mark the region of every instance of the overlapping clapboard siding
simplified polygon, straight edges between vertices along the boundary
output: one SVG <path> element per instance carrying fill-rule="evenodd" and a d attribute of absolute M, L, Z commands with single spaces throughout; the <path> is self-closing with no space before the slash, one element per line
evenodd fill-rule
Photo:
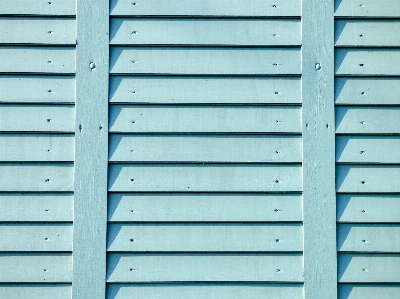
<path fill-rule="evenodd" d="M 55 298 L 66 299 L 71 297 L 72 263 L 72 239 L 74 156 L 75 82 L 75 1 L 33 1 L 20 0 L 11 2 L 2 1 L 0 8 L 0 149 L 0 280 L 0 298 Z"/>
<path fill-rule="evenodd" d="M 256 0 L 248 2 L 182 1 L 133 1 L 117 0 L 110 2 L 110 34 L 109 155 L 107 265 L 107 298 L 148 298 L 152 297 L 175 298 L 263 298 L 272 294 L 275 298 L 302 298 L 303 267 L 302 190 L 301 85 L 301 56 L 300 1 L 277 1 L 271 4 Z"/>
<path fill-rule="evenodd" d="M 339 298 L 353 299 L 366 298 L 400 298 L 400 274 L 399 270 L 400 252 L 400 188 L 400 158 L 399 153 L 400 113 L 399 106 L 400 74 L 398 66 L 400 62 L 400 42 L 398 38 L 400 10 L 398 4 L 391 1 L 347 1 L 336 1 L 335 40 L 335 62 L 336 140 L 336 153 L 337 215 L 338 227 L 337 234 Z"/>

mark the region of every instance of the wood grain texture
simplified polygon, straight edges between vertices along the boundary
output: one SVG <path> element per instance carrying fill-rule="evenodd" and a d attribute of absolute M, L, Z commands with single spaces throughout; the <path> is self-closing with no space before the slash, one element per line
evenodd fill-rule
<path fill-rule="evenodd" d="M 46 0 L 37 0 L 33 1 L 27 0 L 17 0 L 10 2 L 6 0 L 1 0 L 0 11 L 0 15 L 48 15 L 55 16 L 59 15 L 66 16 L 71 16 L 75 15 L 76 11 L 76 7 L 75 0 L 54 0 L 50 1 Z"/>
<path fill-rule="evenodd" d="M 387 284 L 383 285 L 377 284 L 340 284 L 338 289 L 339 295 L 339 299 L 368 299 L 383 298 L 400 299 L 400 285 L 391 285 Z"/>
<path fill-rule="evenodd" d="M 361 2 L 356 0 L 335 0 L 335 16 L 338 17 L 395 17 L 400 17 L 400 7 L 390 0 L 383 0 L 378 2 L 374 0 L 365 0 Z"/>

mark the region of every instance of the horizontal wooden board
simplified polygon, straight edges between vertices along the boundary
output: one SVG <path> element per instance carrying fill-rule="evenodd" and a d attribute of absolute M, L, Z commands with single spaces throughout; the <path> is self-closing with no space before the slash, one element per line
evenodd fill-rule
<path fill-rule="evenodd" d="M 72 251 L 72 224 L 2 224 L 0 227 L 1 240 L 0 238 L 0 251 L 11 251 L 15 252 L 24 251 L 65 251 Z"/>
<path fill-rule="evenodd" d="M 358 285 L 350 284 L 340 284 L 338 291 L 339 299 L 372 299 L 381 298 L 400 299 L 400 285 L 392 285 L 384 284 L 386 285 L 372 284 L 356 284 Z"/>
<path fill-rule="evenodd" d="M 400 80 L 396 78 L 355 78 L 337 77 L 335 80 L 335 103 L 341 105 L 346 105 L 350 104 L 355 105 L 380 105 L 393 104 L 400 105 Z"/>
<path fill-rule="evenodd" d="M 340 224 L 337 228 L 337 241 L 338 251 L 343 252 L 378 252 L 391 253 L 400 252 L 400 226 L 392 224 L 367 224 Z"/>
<path fill-rule="evenodd" d="M 33 164 L 29 165 L 25 164 L 0 164 L 0 191 L 73 191 L 74 181 L 74 168 L 72 164 Z"/>
<path fill-rule="evenodd" d="M 188 77 L 149 77 L 137 76 L 133 77 L 117 76 L 110 76 L 110 103 L 135 103 L 158 104 L 192 104 L 196 103 L 213 104 L 262 104 L 293 103 L 297 104 L 301 103 L 301 82 L 300 78 L 294 77 L 266 77 L 262 78 L 258 77 L 249 78 L 245 77 L 233 77 L 229 78 L 221 77 L 206 78 Z"/>
<path fill-rule="evenodd" d="M 23 253 L 2 253 L 0 256 L 0 283 L 70 283 L 72 279 L 72 258 L 71 254 L 63 253 L 52 254 L 48 253 L 45 254 L 41 253 L 27 254 Z"/>
<path fill-rule="evenodd" d="M 337 191 L 342 193 L 351 192 L 359 193 L 362 192 L 400 192 L 400 166 L 343 166 L 345 165 L 336 167 L 336 181 Z"/>
<path fill-rule="evenodd" d="M 189 254 L 137 254 L 133 255 L 125 254 L 108 254 L 107 282 L 111 283 L 116 282 L 176 282 L 180 281 L 184 282 L 211 282 L 240 281 L 303 282 L 303 277 L 302 254 L 296 254 Z"/>
<path fill-rule="evenodd" d="M 335 0 L 335 16 L 338 17 L 400 17 L 400 7 L 391 0 L 383 0 L 379 1 L 373 0 L 364 0 L 360 2 L 359 0 Z"/>
<path fill-rule="evenodd" d="M 301 107 L 241 107 L 237 106 L 225 107 L 217 107 L 213 106 L 205 107 L 149 106 L 151 107 L 135 106 L 111 106 L 109 110 L 109 115 L 110 132 L 114 133 L 118 132 L 147 133 L 159 132 L 168 133 L 178 132 L 203 133 L 228 133 L 232 132 L 245 133 L 258 133 L 281 132 L 299 133 L 302 131 L 301 124 Z"/>
<path fill-rule="evenodd" d="M 0 160 L 5 161 L 74 161 L 74 135 L 40 135 L 4 134 L 0 136 L 0 144 L 4 144 L 0 149 Z"/>
<path fill-rule="evenodd" d="M 400 108 L 398 107 L 385 108 L 363 107 L 337 107 L 335 115 L 336 121 L 336 133 L 343 133 L 347 134 L 360 133 L 375 134 L 396 133 L 400 133 Z"/>
<path fill-rule="evenodd" d="M 344 283 L 395 283 L 400 281 L 400 255 L 386 254 L 338 254 L 338 281 Z"/>
<path fill-rule="evenodd" d="M 109 168 L 109 174 L 108 189 L 113 192 L 130 191 L 184 191 L 188 192 L 215 191 L 223 192 L 246 191 L 302 191 L 302 179 L 301 166 L 297 165 L 258 165 L 254 166 L 242 165 L 134 165 L 111 165 Z"/>
<path fill-rule="evenodd" d="M 231 1 L 220 1 L 216 2 L 211 0 L 193 0 L 189 2 L 182 0 L 171 0 L 167 1 L 161 0 L 151 0 L 134 2 L 126 0 L 110 0 L 110 11 L 112 16 L 116 16 L 120 15 L 127 16 L 212 16 L 256 16 L 260 17 L 265 16 L 301 16 L 300 0 L 279 0 L 272 3 L 259 0 L 254 0 L 243 2 L 237 0 Z"/>
<path fill-rule="evenodd" d="M 377 75 L 388 76 L 393 75 L 395 76 L 400 75 L 400 68 L 396 67 L 400 64 L 400 51 L 396 49 L 384 50 L 372 49 L 368 50 L 354 49 L 335 49 L 335 75 Z"/>
<path fill-rule="evenodd" d="M 124 224 L 109 224 L 107 231 L 107 250 L 121 252 L 267 252 L 302 251 L 303 247 L 303 233 L 301 224 L 187 224 L 148 224 L 144 225 Z"/>
<path fill-rule="evenodd" d="M 389 137 L 378 137 L 348 136 L 338 136 L 336 139 L 336 162 L 353 163 L 395 163 L 400 164 L 400 137 L 391 136 Z"/>
<path fill-rule="evenodd" d="M 76 39 L 75 35 L 76 27 L 76 21 L 73 19 L 60 19 L 38 18 L 0 18 L 0 28 L 3 28 L 0 32 L 0 44 L 30 44 L 69 45 L 76 45 Z"/>
<path fill-rule="evenodd" d="M 6 0 L 2 0 L 0 7 L 0 15 L 66 15 L 76 15 L 76 7 L 75 0 L 37 0 L 33 1 L 29 0 L 15 0 L 11 2 Z"/>
<path fill-rule="evenodd" d="M 75 109 L 73 105 L 57 106 L 39 106 L 17 105 L 2 105 L 0 108 L 0 131 L 5 132 L 74 132 L 75 128 L 74 119 L 75 121 Z"/>
<path fill-rule="evenodd" d="M 341 222 L 368 223 L 372 222 L 383 223 L 400 223 L 400 197 L 395 195 L 346 195 L 342 194 L 337 196 L 337 221 Z"/>
<path fill-rule="evenodd" d="M 273 20 L 255 19 L 251 20 L 245 19 L 239 20 L 191 19 L 121 19 L 111 19 L 110 30 L 110 44 L 115 45 L 203 45 L 268 46 L 301 45 L 301 32 L 299 20 Z"/>
<path fill-rule="evenodd" d="M 46 193 L 42 194 L 4 194 L 0 194 L 0 206 L 2 207 L 0 210 L 0 221 L 16 221 L 20 222 L 24 221 L 29 222 L 72 222 L 73 218 L 73 195 L 63 194 L 50 194 Z"/>
<path fill-rule="evenodd" d="M 28 73 L 71 74 L 75 72 L 75 49 L 71 47 L 69 48 L 18 47 L 12 47 L 9 46 L 5 47 L 0 47 L 0 61 L 3 61 L 0 65 L 0 73 Z"/>
<path fill-rule="evenodd" d="M 127 195 L 121 194 L 110 194 L 108 201 L 108 221 L 113 222 L 223 222 L 259 222 L 302 221 L 302 199 L 301 195 L 283 195 L 277 194 L 271 195 L 265 194 L 261 195 L 215 194 L 211 195 L 207 194 L 198 195 L 178 194 L 156 194 L 158 195 L 144 194 Z"/>
<path fill-rule="evenodd" d="M 210 299 L 263 299 L 267 298 L 282 299 L 297 299 L 302 297 L 303 287 L 299 284 L 237 284 L 213 284 L 211 285 L 201 284 L 132 284 L 108 284 L 107 289 L 107 299 L 124 299 L 129 298 L 144 299 L 153 298 L 174 299 L 178 298 L 193 299 L 203 299 L 206 297 Z"/>
<path fill-rule="evenodd" d="M 0 77 L 0 103 L 75 103 L 75 82 L 74 77 L 64 76 L 16 76 L 10 76 L 4 75 Z"/>
<path fill-rule="evenodd" d="M 240 136 L 206 136 L 202 135 L 198 136 L 158 136 L 150 135 L 146 136 L 124 135 L 111 135 L 109 141 L 109 157 L 110 161 L 133 161 L 138 162 L 151 161 L 210 162 L 302 162 L 302 150 L 301 137 L 264 136 L 260 137 Z M 0 160 L 1 158 L 1 148 L 0 150 Z"/>
<path fill-rule="evenodd" d="M 338 20 L 335 23 L 335 46 L 354 46 L 361 47 L 365 46 L 370 47 L 377 47 L 381 46 L 390 47 L 388 46 L 396 47 L 400 46 L 400 35 L 395 33 L 400 32 L 400 22 L 396 21 L 379 21 L 375 20 L 371 21 Z"/>
<path fill-rule="evenodd" d="M 53 284 L 49 285 L 43 284 L 7 284 L 3 285 L 0 285 L 0 298 L 15 299 L 27 298 L 36 299 L 48 298 L 67 299 L 71 299 L 71 285 L 67 284 Z"/>
<path fill-rule="evenodd" d="M 266 48 L 262 49 L 246 48 L 165 48 L 161 49 L 156 47 L 150 48 L 130 48 L 112 47 L 110 50 L 110 74 L 172 74 L 189 75 L 193 74 L 202 75 L 272 75 L 276 74 L 283 75 L 297 75 L 301 74 L 300 48 L 292 48 L 282 49 Z"/>

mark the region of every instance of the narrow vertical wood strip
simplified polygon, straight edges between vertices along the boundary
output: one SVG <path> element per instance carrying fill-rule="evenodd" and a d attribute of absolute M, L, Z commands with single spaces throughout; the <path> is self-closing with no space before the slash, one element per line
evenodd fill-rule
<path fill-rule="evenodd" d="M 76 299 L 87 298 L 105 298 L 106 256 L 107 199 L 108 119 L 108 102 L 109 38 L 109 0 L 88 1 L 77 0 L 77 29 L 76 74 L 76 115 L 75 128 L 76 132 L 75 151 L 75 189 L 74 212 L 73 263 L 73 277 L 72 298 Z"/>
<path fill-rule="evenodd" d="M 320 298 L 331 299 L 337 298 L 336 226 L 335 181 L 335 149 L 334 92 L 334 1 L 303 0 L 302 7 L 302 72 L 303 128 L 303 187 L 304 246 L 304 297 L 308 299 L 316 299 Z"/>

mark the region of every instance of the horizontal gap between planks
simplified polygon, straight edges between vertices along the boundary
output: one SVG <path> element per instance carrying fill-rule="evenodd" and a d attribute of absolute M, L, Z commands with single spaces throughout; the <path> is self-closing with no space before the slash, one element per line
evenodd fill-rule
<path fill-rule="evenodd" d="M 40 14 L 0 14 L 0 17 L 26 18 L 33 18 L 31 19 L 39 18 L 54 19 L 65 18 L 72 19 L 76 19 L 76 15 L 61 15 L 63 14 L 58 15 Z"/>
<path fill-rule="evenodd" d="M 138 286 L 142 285 L 153 286 L 179 286 L 184 285 L 191 286 L 205 286 L 203 287 L 210 286 L 233 286 L 240 285 L 238 286 L 255 285 L 261 286 L 264 285 L 283 285 L 287 286 L 290 285 L 294 285 L 298 286 L 304 284 L 304 282 L 288 281 L 209 281 L 205 282 L 191 281 L 155 281 L 153 282 L 128 282 L 130 283 L 124 282 L 106 282 L 107 285 L 113 285 Z M 14 284 L 20 284 L 19 282 Z"/>
<path fill-rule="evenodd" d="M 284 221 L 280 220 L 274 221 L 134 221 L 136 220 L 128 221 L 113 221 L 107 220 L 108 225 L 114 225 L 122 224 L 120 225 L 132 224 L 132 226 L 150 225 L 154 226 L 159 225 L 171 225 L 171 226 L 175 225 L 179 226 L 180 225 L 185 225 L 189 226 L 191 225 L 214 226 L 212 225 L 219 226 L 229 225 L 236 226 L 248 225 L 246 226 L 270 224 L 272 225 L 283 224 L 298 224 L 300 227 L 303 223 L 303 221 L 296 221 L 298 220 L 290 221 Z M 53 224 L 59 224 L 57 221 Z M 36 222 L 32 222 L 33 224 L 37 224 Z"/>
<path fill-rule="evenodd" d="M 217 49 L 238 49 L 236 48 L 245 49 L 269 49 L 273 48 L 274 49 L 297 48 L 301 49 L 301 44 L 289 45 L 246 45 L 224 44 L 205 44 L 207 45 L 201 44 L 121 44 L 117 43 L 110 45 L 111 47 L 128 48 L 179 48 L 183 49 L 192 48 L 200 49 L 204 48 Z M 10 45 L 16 45 L 15 43 Z"/>
<path fill-rule="evenodd" d="M 215 191 L 205 191 L 201 192 L 197 191 L 190 192 L 184 191 L 157 191 L 153 192 L 145 191 L 123 192 L 117 191 L 108 191 L 108 194 L 114 194 L 135 195 L 133 194 L 148 195 L 150 194 L 153 195 L 165 194 L 174 195 L 174 194 L 181 195 L 233 195 L 231 194 L 238 195 L 274 195 L 272 194 L 280 195 L 284 194 L 293 195 L 302 195 L 303 191 L 283 191 L 279 192 L 275 191 L 268 192 L 262 191 L 251 191 L 247 192 L 239 191 L 230 192 L 222 191 L 221 192 Z M 2 192 L 5 193 L 22 193 L 20 192 L 8 191 L 10 192 Z M 389 195 L 391 193 L 384 193 Z"/>
<path fill-rule="evenodd" d="M 400 20 L 400 17 L 389 17 L 371 16 L 335 16 L 334 19 L 337 20 L 344 20 L 349 21 L 347 20 L 362 21 L 366 21 L 364 20 L 371 21 L 375 21 L 373 20 L 380 21 L 385 21 L 385 20 L 389 21 L 393 21 Z"/>
<path fill-rule="evenodd" d="M 252 102 L 246 103 L 196 103 L 190 104 L 192 103 L 187 103 L 175 104 L 177 103 L 170 104 L 139 102 L 109 102 L 110 106 L 142 106 L 161 107 L 159 108 L 167 107 L 165 108 L 175 107 L 179 108 L 186 107 L 205 107 L 203 108 L 212 107 L 232 107 L 230 106 L 247 108 L 252 107 L 258 107 L 281 106 L 297 106 L 301 107 L 303 103 L 250 103 Z M 145 108 L 147 107 L 142 107 Z"/>
<path fill-rule="evenodd" d="M 122 18 L 127 19 L 139 19 L 143 18 L 152 19 L 169 19 L 173 18 L 180 19 L 193 19 L 216 20 L 220 19 L 227 20 L 251 20 L 255 19 L 260 20 L 273 20 L 278 19 L 283 20 L 287 19 L 288 20 L 301 20 L 301 16 L 251 16 L 219 15 L 125 15 L 121 14 L 119 15 L 110 15 L 110 19 L 118 19 Z"/>
<path fill-rule="evenodd" d="M 111 251 L 107 250 L 107 254 L 115 254 L 128 255 L 132 253 L 139 255 L 143 254 L 147 255 L 186 255 L 184 256 L 191 255 L 229 255 L 233 256 L 246 255 L 269 255 L 280 254 L 278 255 L 302 254 L 304 251 L 257 251 L 257 254 L 253 251 Z M 57 253 L 59 252 L 54 252 Z"/>
<path fill-rule="evenodd" d="M 337 194 L 344 195 L 346 194 L 351 195 L 399 195 L 400 193 L 400 192 L 384 192 L 386 193 L 378 192 L 342 192 L 336 191 Z"/>
<path fill-rule="evenodd" d="M 297 74 L 237 74 L 239 75 L 233 74 L 194 74 L 188 74 L 166 73 L 113 73 L 109 76 L 122 76 L 126 77 L 135 76 L 150 77 L 154 76 L 163 77 L 190 77 L 194 78 L 198 77 L 199 78 L 203 77 L 212 78 L 249 78 L 257 77 L 257 78 L 286 77 L 300 78 L 301 76 L 300 74 L 296 75 Z M 24 74 L 28 75 L 33 73 L 4 73 L 5 74 Z M 49 75 L 49 73 L 45 74 L 42 75 Z M 70 76 L 72 74 L 65 74 Z"/>
<path fill-rule="evenodd" d="M 230 166 L 234 165 L 243 166 L 249 165 L 262 167 L 264 165 L 285 165 L 302 166 L 302 162 L 223 162 L 209 161 L 203 160 L 205 161 L 145 161 L 147 162 L 139 161 L 109 161 L 109 165 L 119 164 L 132 165 L 139 165 L 143 166 L 150 165 L 179 165 L 186 166 L 193 165 L 191 166 L 205 165 L 203 166 L 211 165 Z"/>

